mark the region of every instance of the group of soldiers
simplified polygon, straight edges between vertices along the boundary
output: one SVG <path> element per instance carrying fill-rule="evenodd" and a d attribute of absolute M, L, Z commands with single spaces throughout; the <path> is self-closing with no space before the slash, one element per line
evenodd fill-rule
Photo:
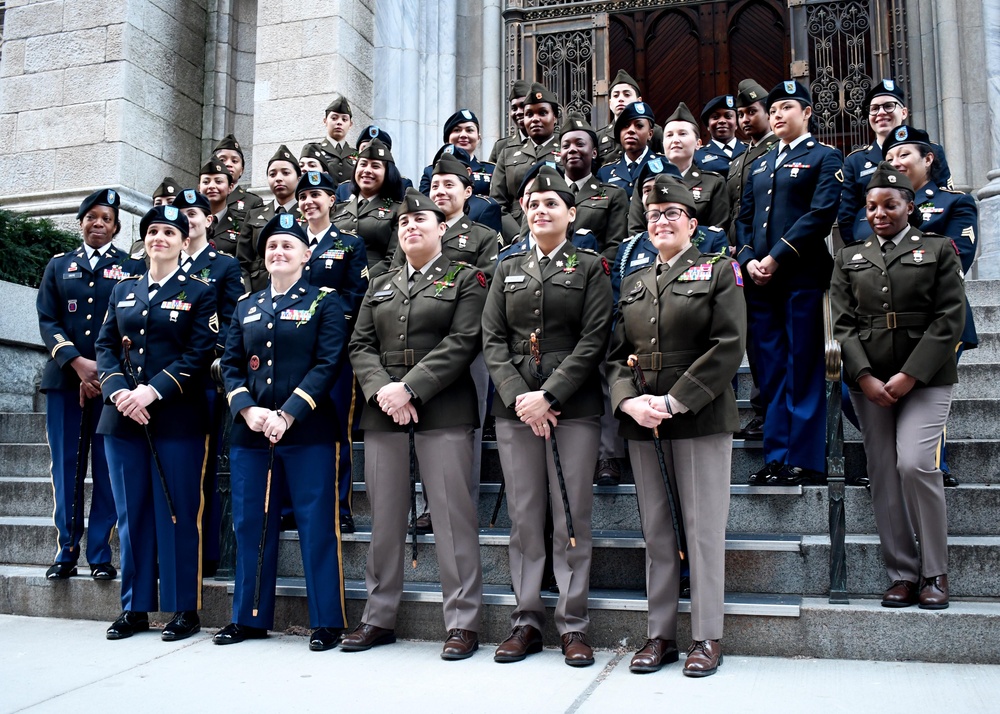
<path fill-rule="evenodd" d="M 659 124 L 636 81 L 622 70 L 611 83 L 611 121 L 598 130 L 541 84 L 517 80 L 508 96 L 512 132 L 482 161 L 480 121 L 471 109 L 457 110 L 443 126 L 442 146 L 415 185 L 396 168 L 389 133 L 374 124 L 355 133 L 350 102 L 337 95 L 323 113 L 324 137 L 294 153 L 282 144 L 267 162 L 268 201 L 242 187 L 243 148 L 232 134 L 220 141 L 192 187 L 163 178 L 130 252 L 115 247 L 121 201 L 114 189 L 97 190 L 79 208 L 83 245 L 48 265 L 37 299 L 41 332 L 51 357 L 44 376 L 59 546 L 49 579 L 76 575 L 84 520 L 83 478 L 89 465 L 94 482 L 85 556 L 95 580 L 114 580 L 110 541 L 116 523 L 121 545 L 122 613 L 106 632 L 111 640 L 148 630 L 150 611 L 174 612 L 161 637 L 176 641 L 200 631 L 201 580 L 218 566 L 221 513 L 214 475 L 224 411 L 234 416 L 230 455 L 237 564 L 232 623 L 213 637 L 221 646 L 266 636 L 274 621 L 278 531 L 294 522 L 302 550 L 314 650 L 361 651 L 394 642 L 408 528 L 416 564 L 418 532 L 434 531 L 444 599 L 444 659 L 465 659 L 478 648 L 483 587 L 478 538 L 479 456 L 487 409 L 494 417 L 511 527 L 509 564 L 517 604 L 496 661 L 515 662 L 541 650 L 547 569 L 560 596 L 554 615 L 567 665 L 586 666 L 595 661 L 587 638 L 593 485 L 616 485 L 631 462 L 646 543 L 649 639 L 632 659 L 631 671 L 644 674 L 679 659 L 675 620 L 681 581 L 689 577 L 693 636 L 683 673 L 696 677 L 713 674 L 722 661 L 724 554 L 733 434 L 763 441 L 764 466 L 747 478 L 755 485 L 816 484 L 826 480 L 822 297 L 835 277 L 834 308 L 845 351 L 845 410 L 860 423 L 870 458 L 897 475 L 868 472 L 892 586 L 882 604 L 947 607 L 946 554 L 926 552 L 945 527 L 941 469 L 925 437 L 941 438 L 959 353 L 976 342 L 960 278 L 975 258 L 976 202 L 950 189 L 943 150 L 907 120 L 903 91 L 889 78 L 872 86 L 864 101 L 875 140 L 846 158 L 811 135 L 812 97 L 801 84 L 785 80 L 769 91 L 750 78 L 704 105 L 698 119 L 683 102 Z M 364 432 L 366 490 L 372 509 L 366 580 L 369 598 L 360 625 L 347 633 L 340 537 L 356 529 L 351 501 L 352 439 Z M 754 375 L 756 418 L 741 429 L 732 385 L 745 350 Z M 911 460 L 872 459 L 893 429 L 908 433 Z M 834 257 L 826 241 L 836 221 L 851 258 Z M 901 260 L 892 268 L 883 245 L 907 240 Z M 417 472 L 430 510 L 416 513 Z M 935 407 L 903 410 L 918 393 Z M 214 361 L 224 386 L 224 402 L 209 372 Z"/>

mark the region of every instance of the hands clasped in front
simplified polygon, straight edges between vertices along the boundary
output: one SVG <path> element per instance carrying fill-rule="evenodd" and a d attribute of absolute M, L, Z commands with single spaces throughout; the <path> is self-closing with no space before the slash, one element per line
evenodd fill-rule
<path fill-rule="evenodd" d="M 271 410 L 260 407 L 246 407 L 240 412 L 249 428 L 253 431 L 263 433 L 273 444 L 279 442 L 295 420 L 293 416 L 280 410 Z"/>
<path fill-rule="evenodd" d="M 417 411 L 411 400 L 411 396 L 402 382 L 392 382 L 379 389 L 376 393 L 376 397 L 378 405 L 384 413 L 392 418 L 396 425 L 408 425 L 411 421 L 415 423 L 419 422 Z"/>
<path fill-rule="evenodd" d="M 643 427 L 652 429 L 658 427 L 663 420 L 672 418 L 672 414 L 667 408 L 664 396 L 650 395 L 642 395 L 637 397 L 623 400 L 620 405 L 621 410 L 633 418 L 637 424 Z"/>
<path fill-rule="evenodd" d="M 515 407 L 516 414 L 521 421 L 531 427 L 535 435 L 548 439 L 551 434 L 551 429 L 557 425 L 559 416 L 561 412 L 553 409 L 550 405 L 543 390 L 536 390 L 516 396 Z"/>

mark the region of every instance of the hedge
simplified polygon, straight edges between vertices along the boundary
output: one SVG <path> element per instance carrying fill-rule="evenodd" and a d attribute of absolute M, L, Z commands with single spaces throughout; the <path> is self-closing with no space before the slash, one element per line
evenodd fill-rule
<path fill-rule="evenodd" d="M 51 220 L 31 218 L 16 212 L 0 209 L 0 279 L 18 284 L 34 287 L 38 287 L 47 264 L 53 255 L 76 249 L 81 243 L 81 237 L 77 234 L 59 229 Z"/>

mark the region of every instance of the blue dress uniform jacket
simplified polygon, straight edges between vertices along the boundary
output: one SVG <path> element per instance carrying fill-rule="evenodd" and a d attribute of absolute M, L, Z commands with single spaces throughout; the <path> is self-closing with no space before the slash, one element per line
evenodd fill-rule
<path fill-rule="evenodd" d="M 338 204 L 332 221 L 340 232 L 356 234 L 363 239 L 366 250 L 370 280 L 388 270 L 398 243 L 397 226 L 397 213 L 401 202 L 375 196 L 363 207 L 359 207 L 360 196 L 354 194 L 345 204 Z"/>
<path fill-rule="evenodd" d="M 304 275 L 312 286 L 334 288 L 341 300 L 346 319 L 351 320 L 356 316 L 368 285 L 368 261 L 364 241 L 358 236 L 350 233 L 338 231 L 332 224 L 317 245 L 312 248 L 312 254 L 304 270 Z"/>
<path fill-rule="evenodd" d="M 974 198 L 968 194 L 928 184 L 915 195 L 916 211 L 922 219 L 919 229 L 925 233 L 933 233 L 949 238 L 954 242 L 961 261 L 963 273 L 967 274 L 975 259 L 977 250 L 978 216 L 978 209 Z M 966 298 L 966 322 L 960 339 L 963 349 L 971 349 L 978 346 L 978 338 L 973 313 Z"/>
<path fill-rule="evenodd" d="M 737 140 L 731 157 L 726 155 L 725 151 L 712 140 L 696 150 L 694 156 L 694 161 L 702 170 L 715 172 L 724 176 L 728 175 L 729 168 L 732 161 L 746 151 L 746 145 L 742 142 Z"/>
<path fill-rule="evenodd" d="M 130 357 L 138 382 L 152 386 L 161 397 L 148 407 L 151 428 L 157 436 L 207 434 L 209 426 L 206 419 L 205 386 L 219 330 L 216 290 L 203 281 L 186 275 L 180 269 L 158 290 L 153 301 L 148 296 L 149 276 L 121 281 L 112 292 L 106 317 L 97 342 L 98 374 L 106 403 L 98 429 L 99 433 L 144 439 L 141 425 L 119 413 L 110 400 L 113 393 L 134 388 L 126 367 L 122 339 L 127 336 L 132 342 Z"/>
<path fill-rule="evenodd" d="M 298 526 L 311 627 L 346 627 L 340 541 L 340 509 L 337 486 L 336 417 L 329 395 L 337 374 L 346 371 L 343 364 L 348 337 L 347 320 L 334 290 L 310 285 L 305 275 L 273 306 L 270 288 L 241 298 L 234 315 L 221 368 L 234 421 L 231 454 L 234 526 L 238 546 L 232 621 L 240 624 L 269 629 L 273 626 L 279 531 L 275 502 L 287 490 Z M 269 463 L 269 440 L 261 433 L 250 430 L 239 411 L 251 405 L 286 412 L 296 419 L 273 449 L 273 463 Z M 262 559 L 259 612 L 253 613 L 257 557 Z M 259 555 L 265 502 L 271 498 L 263 551 Z M 273 482 L 269 483 L 268 467 L 273 466 Z"/>
<path fill-rule="evenodd" d="M 80 381 L 70 362 L 79 357 L 92 360 L 96 358 L 95 344 L 112 290 L 121 279 L 129 275 L 121 266 L 128 256 L 111 244 L 92 269 L 84 245 L 74 251 L 54 256 L 45 269 L 36 300 L 41 336 L 50 356 L 43 372 L 40 389 L 46 394 L 46 431 L 51 452 L 54 505 L 53 519 L 58 533 L 56 562 L 76 562 L 79 558 L 79 543 L 83 534 L 84 516 L 83 499 L 77 504 L 75 533 L 73 526 L 73 502 L 77 473 L 79 441 L 84 413 L 79 404 Z M 101 399 L 90 399 L 88 405 L 91 475 L 93 484 L 91 508 L 88 516 L 87 561 L 91 564 L 110 563 L 112 556 L 109 539 L 116 520 L 116 511 L 110 483 L 103 439 L 96 431 L 101 409 Z"/>
<path fill-rule="evenodd" d="M 54 256 L 44 271 L 36 302 L 42 339 L 50 356 L 43 373 L 40 389 L 44 392 L 51 390 L 78 390 L 81 381 L 69 363 L 79 356 L 92 360 L 96 359 L 95 343 L 113 290 L 121 279 L 133 276 L 121 265 L 129 259 L 125 252 L 111 245 L 92 270 L 84 246 L 74 251 Z"/>
<path fill-rule="evenodd" d="M 494 163 L 480 161 L 477 157 L 473 156 L 470 165 L 472 172 L 471 176 L 474 195 L 489 196 L 492 177 L 495 167 Z M 429 197 L 434 165 L 429 165 L 424 168 L 419 185 L 420 192 Z"/>
<path fill-rule="evenodd" d="M 631 172 L 628 167 L 629 160 L 625 154 L 618 161 L 602 166 L 597 173 L 597 177 L 601 182 L 605 182 L 624 190 L 631 201 L 636 182 L 644 166 L 653 158 L 661 158 L 666 162 L 666 158 L 656 154 L 651 150 L 647 150 L 645 154 L 635 165 Z"/>
<path fill-rule="evenodd" d="M 189 611 L 201 608 L 202 554 L 202 517 L 209 413 L 206 395 L 207 372 L 219 331 L 215 288 L 178 269 L 150 301 L 147 276 L 122 281 L 114 289 L 97 344 L 98 371 L 106 403 L 97 430 L 105 436 L 108 465 L 117 509 L 122 571 L 121 607 L 127 611 Z M 117 391 L 134 387 L 124 360 L 123 337 L 131 339 L 131 359 L 137 381 L 155 389 L 161 397 L 148 406 L 150 421 L 144 436 L 142 426 L 120 414 L 110 400 Z M 176 522 L 171 520 L 165 493 L 170 495 Z M 146 438 L 152 440 L 160 459 L 156 463 Z"/>
<path fill-rule="evenodd" d="M 186 271 L 189 277 L 195 277 L 215 288 L 219 330 L 216 341 L 216 356 L 220 356 L 225 348 L 229 325 L 238 300 L 243 291 L 242 277 L 238 262 L 235 258 L 215 251 L 208 247 L 203 250 Z"/>
<path fill-rule="evenodd" d="M 742 198 L 737 227 L 737 252 L 735 258 L 744 268 L 751 259 L 761 260 L 770 254 L 781 266 L 773 281 L 792 286 L 824 290 L 828 288 L 833 262 L 825 241 L 837 213 L 843 181 L 842 158 L 838 151 L 809 137 L 788 152 L 781 167 L 774 168 L 780 144 L 776 145 L 754 164 Z"/>
<path fill-rule="evenodd" d="M 844 179 L 841 202 L 838 212 L 838 224 L 841 237 L 845 245 L 866 240 L 873 234 L 867 220 L 865 208 L 865 195 L 867 186 L 879 163 L 884 159 L 882 149 L 874 142 L 848 154 L 844 161 Z M 940 145 L 932 143 L 932 151 L 940 163 L 940 174 L 938 181 L 947 188 L 952 188 L 952 178 L 943 149 Z"/>
<path fill-rule="evenodd" d="M 655 263 L 658 252 L 648 235 L 648 230 L 634 235 L 621 245 L 616 255 L 612 268 L 611 278 L 614 303 L 617 307 L 620 297 L 620 286 L 626 277 Z M 725 232 L 717 228 L 698 225 L 692 244 L 703 254 L 717 254 L 728 250 L 728 240 Z"/>
<path fill-rule="evenodd" d="M 221 365 L 230 409 L 234 417 L 232 444 L 266 449 L 270 443 L 262 433 L 251 431 L 238 413 L 245 407 L 258 406 L 269 409 L 281 409 L 294 417 L 296 421 L 281 440 L 282 445 L 311 444 L 330 438 L 334 431 L 334 414 L 329 395 L 347 345 L 348 332 L 341 301 L 332 289 L 312 286 L 304 276 L 278 302 L 273 309 L 270 289 L 245 296 L 238 304 L 231 323 L 226 352 Z"/>

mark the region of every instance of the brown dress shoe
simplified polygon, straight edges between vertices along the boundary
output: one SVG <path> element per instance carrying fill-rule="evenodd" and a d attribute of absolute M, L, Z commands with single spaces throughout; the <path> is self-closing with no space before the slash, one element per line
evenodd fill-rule
<path fill-rule="evenodd" d="M 561 636 L 562 648 L 566 664 L 576 667 L 583 667 L 593 665 L 595 661 L 593 651 L 589 644 L 585 641 L 585 635 L 581 632 L 569 632 Z"/>
<path fill-rule="evenodd" d="M 460 660 L 468 658 L 478 649 L 478 634 L 473 631 L 456 628 L 449 631 L 448 637 L 444 644 L 441 656 L 443 660 Z"/>
<path fill-rule="evenodd" d="M 523 661 L 527 655 L 540 652 L 543 647 L 542 635 L 539 630 L 529 625 L 520 625 L 514 627 L 508 638 L 497 647 L 494 658 L 495 662 L 504 663 Z"/>
<path fill-rule="evenodd" d="M 906 580 L 895 580 L 892 585 L 883 595 L 881 603 L 883 607 L 894 608 L 901 608 L 910 606 L 918 602 L 918 591 L 917 584 Z"/>
<path fill-rule="evenodd" d="M 353 631 L 341 639 L 340 646 L 342 651 L 353 652 L 368 650 L 376 646 L 394 643 L 396 639 L 394 630 L 363 623 Z"/>
<path fill-rule="evenodd" d="M 946 609 L 949 605 L 948 582 L 947 575 L 943 574 L 930 578 L 925 578 L 919 593 L 919 608 L 924 609 L 935 610 Z"/>
<path fill-rule="evenodd" d="M 650 638 L 645 644 L 632 658 L 629 667 L 631 672 L 639 674 L 657 672 L 663 665 L 677 662 L 679 658 L 679 653 L 676 645 L 676 641 L 657 638 Z"/>
<path fill-rule="evenodd" d="M 688 651 L 682 674 L 691 677 L 704 677 L 714 674 L 722 663 L 723 658 L 720 641 L 716 640 L 705 640 L 701 641 L 694 641 Z"/>

